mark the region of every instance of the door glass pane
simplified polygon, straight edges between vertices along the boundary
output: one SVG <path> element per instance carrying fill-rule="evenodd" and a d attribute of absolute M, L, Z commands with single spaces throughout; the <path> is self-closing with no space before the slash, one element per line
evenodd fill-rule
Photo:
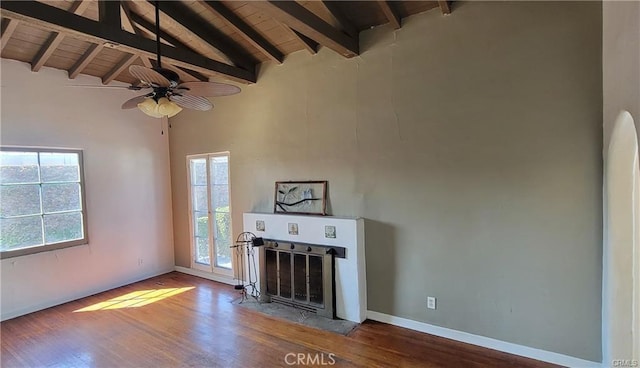
<path fill-rule="evenodd" d="M 208 238 L 209 234 L 209 220 L 207 212 L 202 212 L 194 211 L 194 216 L 193 216 L 195 224 L 195 237 Z"/>
<path fill-rule="evenodd" d="M 61 184 L 42 184 L 42 200 L 43 208 L 45 213 L 81 210 L 80 183 L 63 183 Z"/>
<path fill-rule="evenodd" d="M 41 213 L 40 204 L 40 186 L 38 185 L 28 184 L 30 185 L 6 185 L 0 187 L 0 216 L 4 217 L 30 215 Z"/>
<path fill-rule="evenodd" d="M 79 182 L 80 175 L 79 168 L 79 155 L 76 153 L 43 152 L 40 155 L 41 172 L 42 182 Z"/>
<path fill-rule="evenodd" d="M 207 185 L 206 168 L 206 159 L 194 159 L 190 160 L 191 170 L 190 168 L 191 176 L 191 185 Z"/>
<path fill-rule="evenodd" d="M 82 216 L 81 212 L 71 212 L 73 213 L 68 213 L 44 215 L 45 240 L 47 244 L 73 240 L 82 239 L 83 235 Z"/>
<path fill-rule="evenodd" d="M 228 185 L 218 184 L 212 184 L 212 205 L 216 212 L 229 212 L 229 192 Z"/>
<path fill-rule="evenodd" d="M 228 269 L 231 269 L 231 243 L 230 222 L 231 220 L 230 213 L 226 212 L 227 213 L 215 213 L 215 227 L 216 233 L 215 240 L 216 266 Z"/>
<path fill-rule="evenodd" d="M 227 185 L 229 181 L 228 176 L 228 157 L 224 156 L 211 157 L 211 167 L 210 167 L 212 179 L 212 184 L 220 184 Z"/>
<path fill-rule="evenodd" d="M 40 215 L 34 216 L 15 218 L 6 218 L 1 220 L 0 239 L 0 250 L 7 250 L 43 244 L 42 233 L 42 219 Z"/>
<path fill-rule="evenodd" d="M 192 202 L 193 200 L 192 206 L 194 211 L 199 211 L 208 212 L 208 208 L 207 189 L 206 185 L 192 186 Z"/>
<path fill-rule="evenodd" d="M 195 261 L 201 264 L 210 265 L 209 246 L 209 239 L 207 238 L 195 237 L 196 242 Z"/>
<path fill-rule="evenodd" d="M 39 183 L 38 157 L 36 152 L 20 152 L 2 151 L 0 154 L 0 183 L 4 184 L 13 183 Z"/>

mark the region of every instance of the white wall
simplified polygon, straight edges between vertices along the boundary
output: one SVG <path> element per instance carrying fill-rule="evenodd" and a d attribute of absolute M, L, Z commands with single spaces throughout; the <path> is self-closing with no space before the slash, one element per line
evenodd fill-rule
<path fill-rule="evenodd" d="M 38 73 L 32 73 L 28 64 L 2 59 L 1 66 L 1 111 L 0 144 L 7 145 L 80 148 L 84 150 L 84 162 L 89 244 L 45 253 L 1 260 L 1 315 L 3 320 L 172 270 L 174 265 L 173 252 L 169 161 L 167 135 L 161 135 L 160 122 L 134 110 L 120 111 L 121 103 L 137 94 L 126 90 L 76 88 L 66 86 L 72 84 L 100 84 L 99 79 L 85 76 L 69 81 L 64 71 L 44 68 Z"/>
<path fill-rule="evenodd" d="M 627 359 L 638 358 L 640 344 L 634 342 L 631 327 L 634 322 L 634 309 L 633 305 L 634 291 L 634 267 L 640 267 L 640 260 L 636 253 L 634 266 L 633 246 L 634 226 L 638 229 L 637 216 L 633 218 L 631 196 L 629 190 L 624 191 L 617 187 L 611 187 L 606 184 L 614 178 L 609 176 L 625 165 L 629 159 L 627 155 L 608 156 L 614 152 L 618 152 L 631 144 L 619 138 L 620 147 L 611 147 L 614 127 L 619 115 L 628 121 L 640 122 L 640 1 L 603 1 L 603 101 L 604 157 L 606 178 L 604 192 L 605 199 L 604 212 L 603 317 L 603 362 L 610 365 L 614 359 Z M 635 294 L 640 293 L 638 289 L 639 282 L 636 275 Z M 630 134 L 634 129 L 627 129 L 624 134 Z M 628 167 L 626 175 L 632 175 Z M 627 112 L 630 116 L 625 116 L 622 112 Z M 636 132 L 640 132 L 636 125 Z"/>

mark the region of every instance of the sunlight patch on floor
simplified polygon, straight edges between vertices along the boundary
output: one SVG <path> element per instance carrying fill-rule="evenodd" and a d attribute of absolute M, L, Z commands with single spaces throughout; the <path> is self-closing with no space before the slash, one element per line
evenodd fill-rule
<path fill-rule="evenodd" d="M 91 305 L 81 309 L 76 310 L 73 312 L 84 312 L 115 309 L 128 308 L 135 308 L 150 304 L 193 289 L 196 287 L 184 287 L 182 288 L 172 288 L 156 289 L 136 291 L 124 295 Z"/>

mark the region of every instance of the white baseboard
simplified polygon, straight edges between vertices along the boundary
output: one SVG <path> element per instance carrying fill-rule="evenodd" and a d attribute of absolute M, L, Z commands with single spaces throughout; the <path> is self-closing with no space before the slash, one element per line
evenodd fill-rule
<path fill-rule="evenodd" d="M 222 283 L 230 285 L 235 285 L 235 281 L 233 277 L 227 276 L 223 276 L 215 274 L 202 271 L 180 266 L 175 266 L 174 269 L 175 271 L 191 275 Z"/>
<path fill-rule="evenodd" d="M 373 320 L 398 326 L 470 344 L 525 357 L 569 367 L 578 368 L 601 368 L 602 364 L 581 359 L 561 354 L 511 343 L 482 336 L 433 325 L 369 310 L 367 313 L 367 318 Z"/>
<path fill-rule="evenodd" d="M 2 311 L 0 317 L 0 321 L 4 321 L 24 315 L 70 302 L 123 286 L 144 280 L 171 272 L 171 268 L 164 270 L 125 280 L 105 286 L 76 293 L 66 297 L 33 305 L 8 312 Z"/>

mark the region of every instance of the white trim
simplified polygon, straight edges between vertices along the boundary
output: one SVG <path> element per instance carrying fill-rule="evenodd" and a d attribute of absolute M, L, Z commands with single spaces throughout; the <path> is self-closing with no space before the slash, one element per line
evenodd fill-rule
<path fill-rule="evenodd" d="M 63 304 L 90 296 L 118 288 L 124 286 L 172 272 L 171 268 L 161 271 L 129 279 L 106 286 L 93 289 L 74 294 L 71 296 L 30 306 L 9 312 L 3 312 L 0 317 L 0 321 L 4 321 L 24 315 Z"/>
<path fill-rule="evenodd" d="M 564 366 L 578 368 L 591 368 L 602 367 L 602 364 L 539 349 L 520 345 L 482 336 L 433 325 L 369 310 L 367 312 L 367 318 L 372 320 L 410 329 L 457 341 L 479 346 L 495 350 Z"/>
<path fill-rule="evenodd" d="M 175 271 L 202 278 L 230 285 L 235 285 L 235 278 L 228 276 L 224 276 L 195 269 L 191 269 L 186 267 L 179 266 L 175 266 L 174 269 Z"/>

